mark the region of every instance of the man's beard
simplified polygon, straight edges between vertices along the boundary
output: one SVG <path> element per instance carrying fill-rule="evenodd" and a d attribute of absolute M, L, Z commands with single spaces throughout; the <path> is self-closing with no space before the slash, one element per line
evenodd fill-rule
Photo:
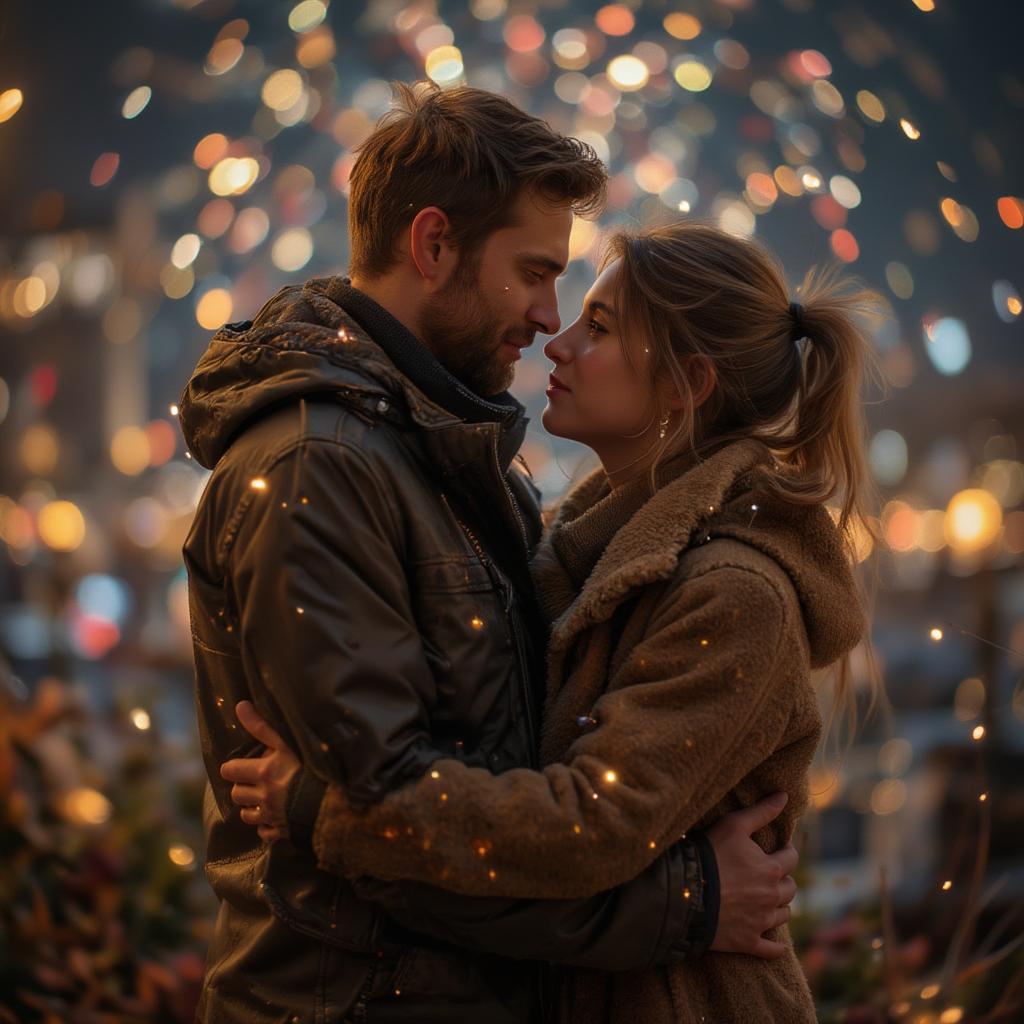
<path fill-rule="evenodd" d="M 479 283 L 480 260 L 463 256 L 447 285 L 424 304 L 420 311 L 419 324 L 423 339 L 442 365 L 476 395 L 490 398 L 508 389 L 514 379 L 514 364 L 502 359 L 501 348 L 503 340 L 532 341 L 533 331 L 503 332 L 501 319 L 482 295 Z"/>

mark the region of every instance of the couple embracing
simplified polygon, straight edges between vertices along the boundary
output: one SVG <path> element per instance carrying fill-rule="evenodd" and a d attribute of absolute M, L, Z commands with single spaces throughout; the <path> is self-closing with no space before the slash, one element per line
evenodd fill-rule
<path fill-rule="evenodd" d="M 181 398 L 181 421 L 192 455 L 212 472 L 186 543 L 200 732 L 209 780 L 204 809 L 207 875 L 220 901 L 198 1017 L 205 1024 L 459 1024 L 813 1022 L 814 1008 L 787 930 L 797 856 L 790 839 L 808 800 L 807 772 L 823 728 L 811 670 L 833 668 L 837 702 L 851 702 L 849 654 L 867 632 L 867 607 L 855 574 L 854 538 L 870 502 L 859 394 L 873 351 L 855 316 L 875 302 L 829 273 L 811 273 L 792 303 L 781 266 L 763 246 L 694 220 L 612 235 L 582 309 L 563 324 L 556 299 L 574 217 L 601 211 L 607 172 L 593 152 L 493 93 L 398 86 L 398 102 L 362 146 L 350 180 L 350 272 L 280 289 L 252 320 L 225 325 L 211 340 Z M 591 447 L 600 464 L 542 518 L 539 494 L 519 453 L 528 420 L 509 390 L 517 360 L 539 332 L 552 365 L 543 428 Z"/>

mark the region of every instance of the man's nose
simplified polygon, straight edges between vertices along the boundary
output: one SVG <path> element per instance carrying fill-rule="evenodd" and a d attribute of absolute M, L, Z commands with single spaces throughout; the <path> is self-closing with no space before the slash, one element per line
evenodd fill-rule
<path fill-rule="evenodd" d="M 536 305 L 530 311 L 530 319 L 538 328 L 541 333 L 553 336 L 559 332 L 561 325 L 557 304 L 546 303 L 542 305 Z"/>

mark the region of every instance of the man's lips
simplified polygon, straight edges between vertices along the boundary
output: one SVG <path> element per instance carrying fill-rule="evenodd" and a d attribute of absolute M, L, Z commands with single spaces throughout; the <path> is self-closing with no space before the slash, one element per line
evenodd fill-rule
<path fill-rule="evenodd" d="M 501 343 L 512 351 L 514 360 L 520 360 L 522 357 L 522 349 L 529 347 L 533 342 L 533 338 L 523 341 L 514 341 L 506 339 Z"/>

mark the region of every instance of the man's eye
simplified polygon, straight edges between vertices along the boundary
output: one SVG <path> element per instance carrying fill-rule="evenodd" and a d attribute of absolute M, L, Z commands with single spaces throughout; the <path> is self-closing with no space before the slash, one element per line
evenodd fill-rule
<path fill-rule="evenodd" d="M 525 274 L 526 280 L 531 284 L 539 283 L 543 278 L 544 274 L 534 271 L 526 271 Z"/>

